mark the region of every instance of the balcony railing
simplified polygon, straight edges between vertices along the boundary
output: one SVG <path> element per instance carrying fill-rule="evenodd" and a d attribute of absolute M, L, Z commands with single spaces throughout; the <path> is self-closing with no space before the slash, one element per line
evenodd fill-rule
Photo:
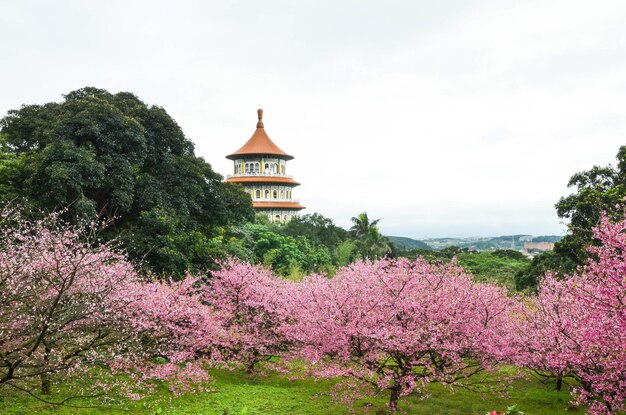
<path fill-rule="evenodd" d="M 298 203 L 301 201 L 298 199 L 278 199 L 280 198 L 274 199 L 269 198 L 267 199 L 262 199 L 264 198 L 257 199 L 253 198 L 252 202 L 279 202 L 294 203 Z"/>
<path fill-rule="evenodd" d="M 257 172 L 259 173 L 245 173 L 231 174 L 227 175 L 227 178 L 249 177 L 280 177 L 292 179 L 292 175 L 289 175 L 277 173 L 262 172 L 264 173 Z"/>

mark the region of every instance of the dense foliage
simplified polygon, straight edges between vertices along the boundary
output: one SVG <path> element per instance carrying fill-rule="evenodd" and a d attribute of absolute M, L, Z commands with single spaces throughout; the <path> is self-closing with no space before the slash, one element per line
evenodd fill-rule
<path fill-rule="evenodd" d="M 311 273 L 321 273 L 332 275 L 338 267 L 349 265 L 359 259 L 372 259 L 392 253 L 390 244 L 380 233 L 377 226 L 378 220 L 370 223 L 366 213 L 358 216 L 364 216 L 364 231 L 347 231 L 335 225 L 332 220 L 317 213 L 297 217 L 285 224 L 273 224 L 268 222 L 263 215 L 257 215 L 255 223 L 248 223 L 233 230 L 232 235 L 225 247 L 231 255 L 244 260 L 269 267 L 278 274 L 293 279 L 300 279 L 305 275 Z"/>
<path fill-rule="evenodd" d="M 448 262 L 455 258 L 460 266 L 473 276 L 474 281 L 494 283 L 507 288 L 512 292 L 521 290 L 517 284 L 518 275 L 526 271 L 531 265 L 531 260 L 520 252 L 512 250 L 500 250 L 479 252 L 453 246 L 438 250 L 427 250 L 419 249 L 403 250 L 395 249 L 393 253 L 395 257 L 405 257 L 414 260 L 421 257 L 431 262 Z"/>
<path fill-rule="evenodd" d="M 224 183 L 221 176 L 213 171 L 208 163 L 194 155 L 193 145 L 163 108 L 146 104 L 129 92 L 113 94 L 101 89 L 88 87 L 68 93 L 62 102 L 42 105 L 26 105 L 18 110 L 11 110 L 0 122 L 0 199 L 9 200 L 19 198 L 34 208 L 50 211 L 66 209 L 65 218 L 105 216 L 113 219 L 113 225 L 109 231 L 113 236 L 127 230 L 125 241 L 132 256 L 137 259 L 146 259 L 150 268 L 160 272 L 177 270 L 179 276 L 185 268 L 203 270 L 206 266 L 205 254 L 211 254 L 209 241 L 217 232 L 216 228 L 252 219 L 252 210 L 249 196 L 239 187 Z M 189 231 L 199 231 L 190 241 L 180 241 L 180 235 Z M 136 239 L 128 234 L 138 234 Z"/>
<path fill-rule="evenodd" d="M 511 250 L 500 250 L 491 252 L 461 252 L 457 256 L 458 263 L 469 273 L 474 276 L 474 281 L 494 283 L 507 288 L 512 292 L 516 290 L 515 278 L 518 273 L 526 270 L 529 265 L 530 260 L 520 252 Z"/>

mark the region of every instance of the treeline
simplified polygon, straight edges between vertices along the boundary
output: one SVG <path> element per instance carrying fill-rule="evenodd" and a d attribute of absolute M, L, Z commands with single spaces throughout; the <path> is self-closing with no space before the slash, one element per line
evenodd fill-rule
<path fill-rule="evenodd" d="M 333 274 L 337 268 L 361 259 L 404 257 L 446 261 L 456 256 L 460 264 L 481 279 L 495 281 L 512 289 L 533 291 L 547 270 L 562 275 L 573 272 L 587 261 L 589 247 L 599 244 L 592 231 L 604 211 L 613 221 L 622 218 L 622 202 L 626 196 L 626 146 L 619 149 L 616 166 L 598 167 L 574 175 L 568 184 L 577 190 L 555 204 L 559 217 L 570 221 L 568 234 L 556 244 L 555 251 L 542 254 L 529 261 L 514 251 L 500 250 L 481 254 L 453 247 L 437 251 L 399 249 L 380 233 L 377 220 L 371 220 L 364 212 L 352 218 L 353 227 L 346 231 L 318 213 L 305 215 L 283 226 L 272 225 L 261 216 L 255 217 L 250 197 L 239 185 L 225 183 L 206 161 L 195 155 L 193 145 L 172 117 L 160 106 L 146 104 L 130 92 L 112 94 L 102 89 L 87 87 L 66 94 L 62 101 L 38 105 L 25 105 L 9 112 L 0 122 L 0 202 L 18 204 L 33 212 L 63 211 L 64 219 L 92 220 L 98 216 L 111 224 L 101 236 L 106 241 L 117 240 L 143 271 L 180 278 L 187 272 L 197 273 L 216 268 L 216 261 L 231 257 L 270 267 L 280 275 L 296 278 L 311 272 Z"/>

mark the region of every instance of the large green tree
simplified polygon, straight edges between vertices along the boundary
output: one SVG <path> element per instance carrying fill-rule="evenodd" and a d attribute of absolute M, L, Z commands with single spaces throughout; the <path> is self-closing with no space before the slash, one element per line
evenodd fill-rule
<path fill-rule="evenodd" d="M 626 146 L 622 146 L 617 153 L 617 166 L 610 165 L 605 167 L 595 166 L 592 169 L 574 174 L 567 185 L 576 188 L 576 192 L 560 199 L 556 206 L 558 216 L 565 219 L 569 220 L 568 228 L 569 232 L 563 239 L 556 244 L 556 252 L 560 255 L 578 265 L 584 264 L 587 258 L 587 247 L 594 242 L 592 229 L 598 225 L 603 212 L 616 220 L 623 216 L 623 206 L 626 199 Z"/>
<path fill-rule="evenodd" d="M 617 165 L 595 166 L 589 170 L 573 174 L 567 186 L 575 188 L 575 192 L 561 198 L 555 206 L 559 217 L 568 221 L 568 232 L 564 238 L 555 244 L 554 252 L 547 252 L 535 257 L 529 267 L 517 273 L 515 278 L 517 289 L 534 289 L 543 275 L 548 271 L 561 275 L 574 272 L 577 268 L 585 263 L 588 257 L 588 248 L 598 242 L 594 240 L 592 228 L 598 226 L 602 213 L 606 214 L 613 220 L 623 220 L 624 204 L 626 197 L 626 146 L 621 146 L 617 154 Z"/>
<path fill-rule="evenodd" d="M 213 237 L 219 228 L 251 219 L 253 214 L 249 196 L 239 187 L 224 183 L 221 176 L 212 170 L 210 165 L 195 155 L 193 143 L 186 138 L 179 125 L 162 107 L 147 105 L 130 92 L 112 94 L 102 89 L 88 87 L 66 94 L 63 101 L 39 105 L 26 105 L 19 109 L 10 111 L 0 122 L 0 198 L 7 200 L 22 198 L 33 207 L 49 211 L 64 208 L 68 218 L 104 216 L 113 220 L 112 235 L 131 230 L 145 236 L 147 227 L 156 232 L 163 230 L 162 238 L 127 238 L 130 252 L 141 258 L 158 249 L 179 246 L 171 257 L 193 258 L 184 250 L 191 249 L 187 243 L 174 244 L 167 237 L 173 226 L 154 226 L 166 211 L 168 225 L 175 223 L 178 233 L 194 231 L 207 238 Z M 153 246 L 159 240 L 167 242 L 168 246 Z M 166 267 L 156 267 L 158 271 L 169 270 L 171 264 Z M 149 239 L 150 245 L 140 245 Z"/>

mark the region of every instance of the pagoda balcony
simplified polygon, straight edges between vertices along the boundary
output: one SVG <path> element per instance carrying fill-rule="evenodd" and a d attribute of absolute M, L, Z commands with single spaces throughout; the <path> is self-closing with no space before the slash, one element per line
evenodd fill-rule
<path fill-rule="evenodd" d="M 278 173 L 262 172 L 258 172 L 256 173 L 250 173 L 228 174 L 227 177 L 228 178 L 253 177 L 281 177 L 286 178 L 293 179 L 293 176 L 291 175 L 282 174 Z"/>
<path fill-rule="evenodd" d="M 253 198 L 252 201 L 255 202 L 277 202 L 294 203 L 298 203 L 301 201 L 298 199 L 278 199 L 266 198 L 268 199 L 261 198 L 257 199 Z"/>

